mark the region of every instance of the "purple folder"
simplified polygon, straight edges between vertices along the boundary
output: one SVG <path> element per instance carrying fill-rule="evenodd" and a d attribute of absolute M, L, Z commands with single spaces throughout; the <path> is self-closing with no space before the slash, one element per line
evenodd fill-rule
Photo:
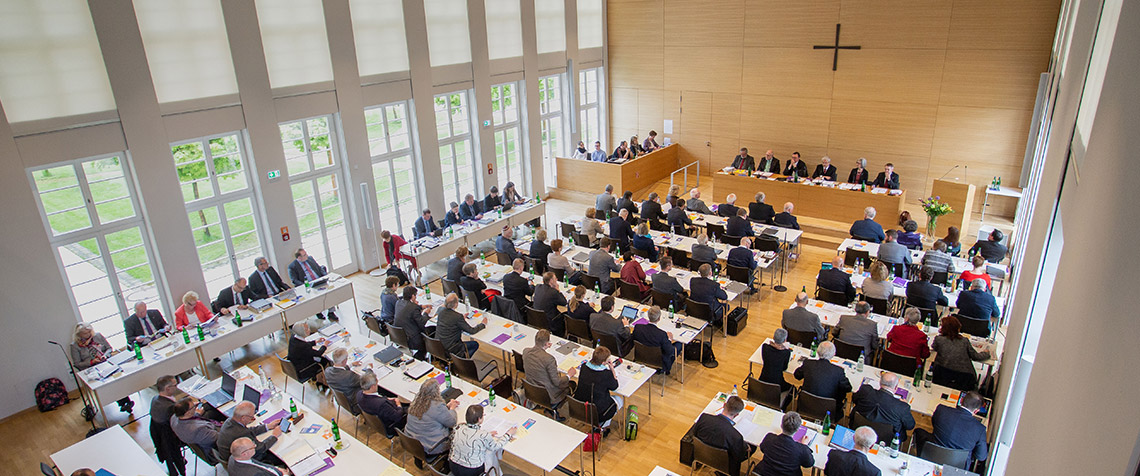
<path fill-rule="evenodd" d="M 894 286 L 902 287 L 906 287 L 907 283 L 906 279 L 900 277 L 896 277 L 893 281 Z"/>
<path fill-rule="evenodd" d="M 500 344 L 500 345 L 506 342 L 510 339 L 510 335 L 505 333 L 503 333 L 498 336 L 491 341 L 496 344 Z"/>

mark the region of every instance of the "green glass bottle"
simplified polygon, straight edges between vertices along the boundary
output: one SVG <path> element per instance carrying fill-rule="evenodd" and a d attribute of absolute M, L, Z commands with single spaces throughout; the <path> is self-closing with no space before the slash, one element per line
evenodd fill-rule
<path fill-rule="evenodd" d="M 539 194 L 537 193 L 536 192 L 535 203 L 537 204 L 541 203 L 541 199 Z"/>
<path fill-rule="evenodd" d="M 204 341 L 205 339 L 205 333 L 203 328 L 200 324 L 197 327 L 197 334 L 199 341 Z"/>
<path fill-rule="evenodd" d="M 185 343 L 188 344 L 190 343 L 190 337 L 187 328 L 184 326 L 182 329 L 182 335 Z"/>
<path fill-rule="evenodd" d="M 493 389 L 489 390 L 489 400 L 488 398 L 489 406 L 492 407 L 492 408 L 496 406 L 495 401 L 495 393 Z"/>
<path fill-rule="evenodd" d="M 423 288 L 425 294 L 425 298 L 429 303 L 431 299 L 431 292 L 427 285 L 424 285 Z"/>
<path fill-rule="evenodd" d="M 445 371 L 445 389 L 449 389 L 452 388 L 452 377 L 450 371 L 450 367 L 446 367 L 448 368 Z"/>
<path fill-rule="evenodd" d="M 810 349 L 811 351 L 811 355 L 810 353 L 811 358 L 816 358 L 818 354 L 817 355 L 818 345 L 818 339 L 814 338 Z"/>
<path fill-rule="evenodd" d="M 921 388 L 922 380 L 922 367 L 917 367 L 913 380 L 913 389 L 918 392 Z"/>
<path fill-rule="evenodd" d="M 830 428 L 831 424 L 830 411 L 827 411 L 823 420 L 822 425 L 822 435 L 826 435 L 830 434 Z"/>
<path fill-rule="evenodd" d="M 335 442 L 341 442 L 340 430 L 338 425 L 335 419 L 332 419 L 331 424 L 331 430 L 333 434 L 333 438 Z"/>
<path fill-rule="evenodd" d="M 293 399 L 291 397 L 289 407 L 291 418 L 295 419 L 299 416 L 298 411 L 298 409 Z"/>
<path fill-rule="evenodd" d="M 136 360 L 141 362 L 143 359 L 143 355 L 142 353 L 140 344 L 136 341 L 133 346 Z"/>

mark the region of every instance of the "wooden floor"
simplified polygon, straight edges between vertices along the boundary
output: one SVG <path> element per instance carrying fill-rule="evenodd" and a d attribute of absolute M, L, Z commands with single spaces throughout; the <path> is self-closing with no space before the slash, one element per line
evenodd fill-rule
<path fill-rule="evenodd" d="M 640 430 L 638 440 L 631 442 L 621 441 L 616 432 L 604 441 L 598 464 L 598 475 L 646 475 L 657 465 L 686 475 L 689 470 L 678 462 L 678 441 L 715 392 L 729 390 L 747 377 L 749 356 L 779 325 L 781 311 L 787 307 L 801 287 L 812 289 L 818 264 L 836 255 L 834 247 L 804 245 L 798 263 L 791 263 L 783 280 L 789 291 L 779 294 L 766 285 L 753 297 L 749 309 L 748 326 L 742 334 L 727 339 L 717 336 L 714 351 L 720 364 L 717 369 L 707 369 L 689 362 L 685 370 L 686 383 L 682 384 L 672 377 L 666 386 L 664 398 L 654 395 L 651 414 L 647 405 L 647 389 L 643 387 L 629 403 L 639 406 Z M 50 462 L 50 454 L 81 440 L 90 426 L 78 415 L 82 404 L 74 402 L 48 413 L 41 413 L 33 408 L 0 421 L 0 440 L 5 441 L 5 451 L 0 452 L 0 474 L 38 474 L 38 462 Z M 222 358 L 220 363 L 211 364 L 225 369 L 262 364 L 280 386 L 284 378 L 271 353 L 285 354 L 286 340 L 280 332 L 271 338 L 261 339 Z M 134 396 L 136 403 L 133 415 L 120 414 L 113 403 L 106 408 L 112 424 L 120 424 L 149 452 L 154 452 L 148 430 L 148 406 L 154 392 L 148 389 Z M 356 305 L 363 309 L 377 309 L 382 281 L 364 272 L 349 276 L 356 286 Z M 592 197 L 588 200 L 548 200 L 548 218 L 552 224 L 562 217 L 581 215 L 592 202 Z M 319 394 L 313 386 L 307 386 L 304 402 L 327 418 L 336 415 L 331 396 Z M 507 454 L 504 464 L 507 474 L 538 474 L 540 470 Z M 365 332 L 350 301 L 340 307 L 343 324 L 354 332 Z M 372 448 L 388 457 L 387 441 L 374 437 Z M 575 452 L 562 465 L 572 470 L 579 470 L 578 456 Z M 291 381 L 287 393 L 300 398 L 302 387 Z M 433 279 L 442 273 L 442 264 L 435 264 L 426 275 Z M 213 474 L 214 470 L 199 461 L 197 474 Z M 408 461 L 408 470 L 415 475 L 428 475 L 428 471 L 419 471 Z M 667 182 L 652 188 L 663 196 L 668 187 Z M 194 457 L 188 452 L 190 471 L 194 475 Z M 437 280 L 430 285 L 433 292 L 442 292 Z M 999 227 L 1009 227 L 1009 219 L 1000 219 Z M 659 392 L 659 379 L 655 379 L 653 390 Z M 479 248 L 493 250 L 490 241 Z M 480 357 L 489 359 L 499 356 L 485 353 Z M 920 421 L 918 425 L 929 427 L 929 421 Z M 402 453 L 398 450 L 394 459 L 397 463 Z M 589 471 L 589 453 L 585 463 Z M 347 422 L 344 428 L 353 429 Z"/>

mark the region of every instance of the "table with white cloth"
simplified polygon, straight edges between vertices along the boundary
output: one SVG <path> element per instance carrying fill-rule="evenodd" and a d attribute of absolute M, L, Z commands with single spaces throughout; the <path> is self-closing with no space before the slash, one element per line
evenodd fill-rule
<path fill-rule="evenodd" d="M 459 246 L 471 247 L 484 241 L 497 237 L 505 226 L 515 227 L 524 225 L 530 221 L 544 217 L 546 213 L 546 202 L 537 202 L 529 200 L 525 203 L 513 206 L 510 210 L 503 211 L 500 217 L 498 211 L 485 212 L 482 219 L 466 221 L 460 224 L 444 227 L 439 237 L 427 236 L 408 242 L 401 248 L 401 252 L 416 259 L 416 263 L 421 269 L 436 262 L 446 259 L 452 255 Z"/>
<path fill-rule="evenodd" d="M 50 459 L 63 475 L 71 475 L 75 470 L 86 468 L 96 471 L 105 470 L 115 475 L 126 476 L 166 476 L 166 472 L 121 426 L 112 425 L 99 433 L 52 454 Z"/>

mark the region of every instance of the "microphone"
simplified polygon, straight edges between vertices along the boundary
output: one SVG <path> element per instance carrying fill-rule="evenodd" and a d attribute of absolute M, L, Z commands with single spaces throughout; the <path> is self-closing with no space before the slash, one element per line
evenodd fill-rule
<path fill-rule="evenodd" d="M 49 343 L 52 344 L 63 347 L 62 346 L 62 345 L 57 342 L 52 340 L 48 340 Z"/>
<path fill-rule="evenodd" d="M 959 165 L 954 165 L 954 166 L 941 176 L 938 180 L 940 180 L 959 167 Z"/>

